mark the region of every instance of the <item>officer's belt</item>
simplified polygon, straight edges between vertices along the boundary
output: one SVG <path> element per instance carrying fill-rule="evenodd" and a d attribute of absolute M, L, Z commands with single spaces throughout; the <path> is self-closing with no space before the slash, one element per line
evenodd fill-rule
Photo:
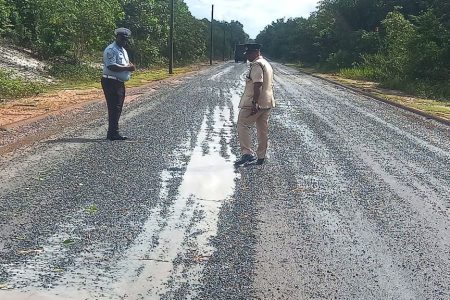
<path fill-rule="evenodd" d="M 103 78 L 113 79 L 118 81 L 123 82 L 123 81 L 114 76 L 108 75 L 102 75 Z"/>

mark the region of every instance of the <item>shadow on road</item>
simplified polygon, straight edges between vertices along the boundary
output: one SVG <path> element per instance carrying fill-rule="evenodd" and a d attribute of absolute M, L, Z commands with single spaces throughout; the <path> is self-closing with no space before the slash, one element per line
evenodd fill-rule
<path fill-rule="evenodd" d="M 105 138 L 62 138 L 58 139 L 50 140 L 43 142 L 48 144 L 69 143 L 144 143 L 151 142 L 151 140 L 142 139 L 136 140 L 138 139 L 132 139 L 132 138 L 125 140 L 110 141 Z"/>
<path fill-rule="evenodd" d="M 105 142 L 103 143 L 110 142 L 110 141 L 104 138 L 61 138 L 59 139 L 49 140 L 44 143 L 46 143 L 50 144 L 65 143 L 98 143 Z"/>

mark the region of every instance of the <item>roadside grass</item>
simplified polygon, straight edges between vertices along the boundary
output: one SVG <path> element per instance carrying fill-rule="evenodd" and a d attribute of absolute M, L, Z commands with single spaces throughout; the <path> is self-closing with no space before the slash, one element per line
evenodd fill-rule
<path fill-rule="evenodd" d="M 69 88 L 86 88 L 95 87 L 96 81 L 99 81 L 101 70 L 97 67 L 92 66 L 88 64 L 64 64 L 54 63 L 49 69 L 49 75 L 56 79 L 55 83 L 48 86 L 48 90 L 57 90 Z"/>
<path fill-rule="evenodd" d="M 450 119 L 450 102 L 448 101 L 446 102 L 434 100 L 418 98 L 414 98 L 410 99 L 407 97 L 401 97 L 392 95 L 388 98 L 394 101 L 426 112 L 445 118 Z"/>
<path fill-rule="evenodd" d="M 368 67 L 361 67 L 357 68 L 345 68 L 340 70 L 339 73 L 341 76 L 352 79 L 363 80 L 377 80 L 378 76 L 377 71 L 372 68 Z"/>
<path fill-rule="evenodd" d="M 131 78 L 127 83 L 127 87 L 135 87 L 139 86 L 155 81 L 157 81 L 172 77 L 175 75 L 184 74 L 194 70 L 194 66 L 186 66 L 188 67 L 173 68 L 173 74 L 169 74 L 166 68 L 153 69 L 145 70 L 139 70 L 134 73 Z"/>
<path fill-rule="evenodd" d="M 414 95 L 425 98 L 433 99 L 438 101 L 450 103 L 450 83 L 439 83 L 422 80 L 409 81 L 395 80 L 391 80 L 387 81 L 383 81 L 381 84 L 383 87 L 400 90 L 412 95 Z"/>
<path fill-rule="evenodd" d="M 55 65 L 50 69 L 49 74 L 56 79 L 54 83 L 47 83 L 32 81 L 27 81 L 15 78 L 5 71 L 0 70 L 0 103 L 4 103 L 15 99 L 68 89 L 78 90 L 91 89 L 100 89 L 101 68 L 86 65 Z M 154 81 L 162 80 L 179 74 L 183 74 L 194 70 L 196 66 L 191 66 L 175 68 L 173 74 L 169 74 L 166 68 L 159 67 L 155 69 L 144 69 L 134 72 L 131 79 L 126 83 L 127 87 L 138 87 Z"/>
<path fill-rule="evenodd" d="M 101 88 L 100 80 L 101 76 L 101 70 L 91 67 L 87 67 L 90 69 L 85 74 L 85 76 L 81 76 L 76 72 L 64 74 L 63 76 L 58 76 L 58 83 L 48 87 L 48 90 L 75 89 L 87 89 L 94 88 L 98 89 Z M 186 73 L 194 69 L 191 67 L 174 68 L 174 74 L 169 74 L 166 68 L 159 68 L 153 69 L 141 69 L 133 73 L 131 79 L 126 84 L 127 87 L 137 87 L 155 81 L 161 80 L 180 74 Z"/>
<path fill-rule="evenodd" d="M 45 91 L 45 84 L 41 82 L 26 81 L 21 79 L 15 78 L 14 74 L 7 72 L 3 70 L 0 70 L 0 103 L 4 102 L 8 99 L 13 99 L 35 95 L 36 95 Z"/>
<path fill-rule="evenodd" d="M 298 64 L 285 64 L 298 70 L 338 82 L 345 85 L 362 90 L 371 94 L 391 101 L 426 112 L 430 114 L 450 120 L 450 85 L 445 83 L 439 84 L 427 82 L 412 82 L 406 83 L 398 80 L 394 80 L 387 82 L 381 82 L 377 79 L 379 76 L 376 71 L 368 67 L 360 68 L 343 69 L 336 73 L 327 73 L 319 71 L 313 68 L 305 68 Z"/>
<path fill-rule="evenodd" d="M 337 74 L 345 78 L 360 80 L 370 80 L 378 82 L 381 87 L 391 89 L 398 90 L 414 96 L 431 99 L 439 101 L 450 102 L 450 83 L 446 82 L 436 82 L 424 80 L 423 79 L 409 80 L 398 78 L 391 78 L 381 73 L 377 70 L 370 66 L 361 66 L 361 67 L 341 69 Z"/>

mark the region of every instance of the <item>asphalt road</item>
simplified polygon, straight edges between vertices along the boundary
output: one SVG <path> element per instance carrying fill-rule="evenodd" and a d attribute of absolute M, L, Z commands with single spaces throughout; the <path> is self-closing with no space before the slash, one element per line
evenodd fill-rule
<path fill-rule="evenodd" d="M 124 142 L 104 140 L 106 130 L 102 105 L 89 106 L 83 114 L 91 116 L 28 148 L 2 158 L 0 162 L 0 300 L 128 299 L 450 299 L 450 129 L 446 126 L 274 63 L 277 105 L 270 120 L 271 140 L 267 163 L 262 166 L 235 169 L 232 162 L 239 156 L 235 128 L 246 65 L 229 62 L 161 86 L 156 90 L 148 91 L 126 106 L 121 123 L 122 131 L 133 139 Z"/>

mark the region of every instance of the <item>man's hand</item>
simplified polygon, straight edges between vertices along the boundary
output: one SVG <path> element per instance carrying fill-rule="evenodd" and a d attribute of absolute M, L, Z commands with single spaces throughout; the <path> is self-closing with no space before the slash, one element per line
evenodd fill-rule
<path fill-rule="evenodd" d="M 130 63 L 131 64 L 124 66 L 120 65 L 111 65 L 107 66 L 108 69 L 114 72 L 120 72 L 127 71 L 131 71 L 131 72 L 136 70 L 136 66 L 135 68 L 134 64 Z"/>
<path fill-rule="evenodd" d="M 135 71 L 136 69 L 135 65 L 131 63 L 128 65 L 128 71 Z"/>
<path fill-rule="evenodd" d="M 249 115 L 253 115 L 256 114 L 259 110 L 259 106 L 256 102 L 252 102 L 251 114 Z"/>
<path fill-rule="evenodd" d="M 252 106 L 252 110 L 251 115 L 252 115 L 257 113 L 259 109 L 258 100 L 260 96 L 262 88 L 262 82 L 255 82 L 253 86 L 254 96 L 253 94 Z"/>

